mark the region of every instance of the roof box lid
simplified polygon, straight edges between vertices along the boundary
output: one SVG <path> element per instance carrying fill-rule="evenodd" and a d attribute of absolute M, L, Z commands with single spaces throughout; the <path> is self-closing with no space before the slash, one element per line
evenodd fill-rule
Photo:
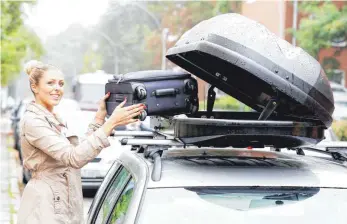
<path fill-rule="evenodd" d="M 217 16 L 201 22 L 183 34 L 174 47 L 169 49 L 166 56 L 170 61 L 244 103 L 260 113 L 270 103 L 277 102 L 274 110 L 276 114 L 305 117 L 319 120 L 327 127 L 331 126 L 334 107 L 334 101 L 329 82 L 324 71 L 316 60 L 300 48 L 293 46 L 286 41 L 278 37 L 261 24 L 238 14 L 232 13 Z"/>

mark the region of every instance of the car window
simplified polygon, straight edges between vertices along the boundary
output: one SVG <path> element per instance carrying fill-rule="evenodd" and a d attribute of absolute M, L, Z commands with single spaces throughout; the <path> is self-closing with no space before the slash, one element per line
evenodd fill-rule
<path fill-rule="evenodd" d="M 328 223 L 341 224 L 346 224 L 347 196 L 347 190 L 343 189 L 308 187 L 273 187 L 269 186 L 263 187 L 219 187 L 214 187 L 159 188 L 147 189 L 145 197 L 140 212 L 137 223 L 142 224 L 171 224 L 212 223 L 225 224 L 229 223 L 246 224 L 257 224 L 261 223 L 272 224 L 282 224 L 305 223 L 324 224 Z M 327 203 L 329 201 L 334 203 Z"/>
<path fill-rule="evenodd" d="M 129 182 L 126 187 L 123 191 L 119 199 L 113 209 L 110 222 L 112 224 L 120 224 L 124 222 L 124 218 L 127 212 L 130 202 L 132 198 L 135 185 L 135 182 L 133 178 L 129 181 Z"/>
<path fill-rule="evenodd" d="M 108 222 L 107 221 L 108 216 L 114 205 L 116 201 L 118 196 L 123 189 L 124 187 L 127 183 L 130 176 L 130 173 L 124 168 L 121 169 L 121 170 L 114 180 L 110 183 L 110 187 L 102 203 L 97 215 L 97 219 L 95 221 L 96 224 L 100 224 Z"/>

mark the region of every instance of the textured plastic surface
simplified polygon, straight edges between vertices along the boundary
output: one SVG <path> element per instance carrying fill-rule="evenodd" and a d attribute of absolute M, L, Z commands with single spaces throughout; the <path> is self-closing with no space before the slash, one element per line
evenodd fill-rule
<path fill-rule="evenodd" d="M 167 58 L 182 68 L 213 85 L 259 112 L 263 110 L 270 100 L 275 100 L 279 103 L 274 113 L 281 115 L 290 115 L 318 119 L 327 127 L 331 125 L 334 108 L 334 102 L 331 88 L 326 76 L 319 63 L 313 58 L 300 48 L 295 47 L 271 33 L 265 26 L 238 14 L 224 14 L 212 18 L 198 24 L 184 34 L 176 44 L 167 53 Z"/>
<path fill-rule="evenodd" d="M 228 112 L 229 119 L 184 118 L 174 118 L 174 132 L 176 137 L 186 144 L 194 144 L 199 146 L 228 147 L 247 147 L 249 146 L 261 148 L 267 146 L 271 146 L 277 148 L 289 148 L 312 144 L 316 144 L 324 138 L 324 126 L 318 125 L 314 120 L 304 122 L 290 120 L 274 120 L 268 121 L 246 120 L 245 117 L 250 118 L 250 115 L 258 115 L 260 114 L 244 113 L 248 115 L 243 117 L 243 114 Z"/>

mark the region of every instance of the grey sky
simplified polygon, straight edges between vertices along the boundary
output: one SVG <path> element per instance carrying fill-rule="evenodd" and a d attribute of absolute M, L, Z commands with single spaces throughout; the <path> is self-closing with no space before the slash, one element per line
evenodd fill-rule
<path fill-rule="evenodd" d="M 36 6 L 32 7 L 30 11 L 27 11 L 28 17 L 24 21 L 33 28 L 40 37 L 44 40 L 51 35 L 55 35 L 64 30 L 71 24 L 75 23 L 79 23 L 86 26 L 96 24 L 101 14 L 106 11 L 108 2 L 108 0 L 38 0 Z"/>

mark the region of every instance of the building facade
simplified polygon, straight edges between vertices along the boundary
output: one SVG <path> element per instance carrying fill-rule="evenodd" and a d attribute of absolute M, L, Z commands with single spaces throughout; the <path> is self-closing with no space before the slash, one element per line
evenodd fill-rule
<path fill-rule="evenodd" d="M 257 21 L 261 23 L 278 36 L 286 40 L 290 43 L 301 46 L 292 36 L 285 31 L 296 26 L 292 24 L 295 24 L 298 29 L 300 22 L 300 20 L 305 17 L 297 10 L 295 10 L 295 1 L 290 1 L 280 0 L 274 1 L 262 0 L 252 1 L 247 1 L 243 2 L 242 7 L 241 14 L 247 17 Z M 340 48 L 340 55 L 334 56 L 340 64 L 339 70 L 336 70 L 337 76 L 335 77 L 341 77 L 334 80 L 334 81 L 347 87 L 347 42 L 346 40 L 341 43 L 332 43 L 332 47 L 327 49 L 322 49 L 319 54 L 320 63 L 324 63 L 323 62 L 324 57 L 332 57 L 337 49 Z M 347 1 L 331 1 L 340 9 L 345 5 L 347 5 Z"/>

